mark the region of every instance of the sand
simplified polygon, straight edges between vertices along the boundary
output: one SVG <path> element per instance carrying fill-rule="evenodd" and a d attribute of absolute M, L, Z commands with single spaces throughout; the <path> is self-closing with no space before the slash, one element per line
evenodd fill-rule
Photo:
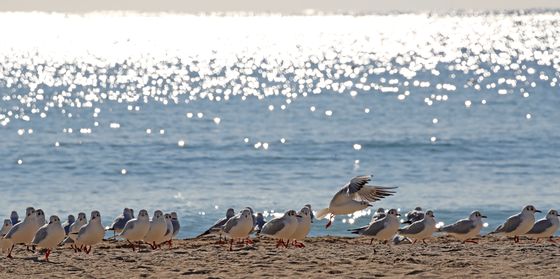
<path fill-rule="evenodd" d="M 518 244 L 496 237 L 484 237 L 479 244 L 462 244 L 447 237 L 433 238 L 429 244 L 405 244 L 394 246 L 379 244 L 369 245 L 369 240 L 361 238 L 331 237 L 316 237 L 306 239 L 306 247 L 302 249 L 288 248 L 276 249 L 274 241 L 267 239 L 256 239 L 254 246 L 236 246 L 231 253 L 226 245 L 219 245 L 214 238 L 191 240 L 175 240 L 173 248 L 153 251 L 147 246 L 134 253 L 122 242 L 106 241 L 94 248 L 92 255 L 78 254 L 67 248 L 54 251 L 50 257 L 51 262 L 45 262 L 42 256 L 28 252 L 21 248 L 17 249 L 14 259 L 0 258 L 0 278 L 74 278 L 78 277 L 95 278 L 137 278 L 141 277 L 164 278 L 243 278 L 264 277 L 325 278 L 335 277 L 342 278 L 409 277 L 437 278 L 446 277 L 463 278 L 514 277 L 551 278 L 560 276 L 560 247 L 550 242 L 535 243 L 527 239 Z"/>

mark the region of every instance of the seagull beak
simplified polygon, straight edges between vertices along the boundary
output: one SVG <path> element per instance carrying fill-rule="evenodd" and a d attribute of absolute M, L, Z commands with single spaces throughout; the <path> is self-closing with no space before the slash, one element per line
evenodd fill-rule
<path fill-rule="evenodd" d="M 399 213 L 397 213 L 396 216 L 400 217 L 402 215 Z"/>
<path fill-rule="evenodd" d="M 372 207 L 372 205 L 370 204 L 367 205 L 368 207 Z"/>
<path fill-rule="evenodd" d="M 482 214 L 481 218 L 487 218 L 487 216 L 483 215 Z"/>
<path fill-rule="evenodd" d="M 535 212 L 541 213 L 543 211 L 535 209 Z"/>
<path fill-rule="evenodd" d="M 296 215 L 296 217 L 301 218 L 303 216 L 299 215 Z"/>

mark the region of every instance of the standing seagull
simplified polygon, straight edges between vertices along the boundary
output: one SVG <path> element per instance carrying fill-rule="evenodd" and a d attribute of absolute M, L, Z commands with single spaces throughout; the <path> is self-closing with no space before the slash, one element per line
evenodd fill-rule
<path fill-rule="evenodd" d="M 230 237 L 230 243 L 229 250 L 232 251 L 232 247 L 234 239 L 245 239 L 247 243 L 253 243 L 248 239 L 250 232 L 254 229 L 253 222 L 253 217 L 249 209 L 244 209 L 242 212 L 234 216 L 227 221 L 224 225 L 222 229 L 225 234 Z"/>
<path fill-rule="evenodd" d="M 413 238 L 414 240 L 413 244 L 420 240 L 425 243 L 425 239 L 431 238 L 433 233 L 437 231 L 436 224 L 435 217 L 432 210 L 427 210 L 423 219 L 415 222 L 410 225 L 398 230 L 399 234 L 405 237 Z"/>
<path fill-rule="evenodd" d="M 282 244 L 287 248 L 289 244 L 290 239 L 298 227 L 298 223 L 297 218 L 300 217 L 294 210 L 289 210 L 281 217 L 272 219 L 264 225 L 261 231 L 261 234 L 267 236 L 277 239 L 277 248 Z M 284 245 L 284 240 L 287 242 Z"/>
<path fill-rule="evenodd" d="M 371 176 L 357 176 L 339 190 L 330 201 L 329 207 L 323 209 L 318 212 L 316 218 L 321 219 L 330 213 L 329 221 L 326 225 L 326 229 L 331 225 L 335 215 L 340 215 L 351 214 L 357 211 L 362 210 L 372 205 L 370 203 L 381 199 L 387 196 L 392 196 L 395 192 L 391 190 L 396 188 L 394 187 L 372 186 L 367 183 L 371 181 Z"/>
<path fill-rule="evenodd" d="M 221 229 L 224 224 L 231 218 L 235 215 L 235 212 L 233 208 L 228 208 L 226 212 L 226 213 L 225 217 L 220 219 L 213 224 L 210 228 L 196 237 L 197 238 L 202 237 L 202 236 L 214 233 L 218 233 L 219 235 L 219 242 L 222 243 L 222 231 Z"/>
<path fill-rule="evenodd" d="M 3 239 L 10 241 L 11 245 L 7 258 L 12 258 L 11 254 L 16 244 L 23 244 L 27 245 L 30 244 L 37 229 L 37 222 L 35 218 L 35 211 L 33 207 L 28 207 L 26 210 L 26 215 L 23 221 L 20 222 L 13 226 L 4 237 Z"/>
<path fill-rule="evenodd" d="M 52 250 L 57 247 L 59 243 L 63 240 L 65 236 L 65 232 L 60 222 L 60 219 L 55 214 L 49 218 L 49 223 L 44 225 L 36 232 L 34 237 L 32 241 L 32 244 L 40 248 L 46 248 L 45 259 L 48 263 L 49 260 L 49 256 Z"/>
<path fill-rule="evenodd" d="M 293 241 L 294 246 L 301 248 L 306 247 L 302 242 L 308 234 L 311 228 L 312 218 L 311 220 L 312 211 L 306 206 L 301 209 L 297 218 L 297 225 L 296 229 L 290 238 L 294 240 Z"/>
<path fill-rule="evenodd" d="M 102 241 L 104 236 L 105 232 L 104 228 L 101 223 L 101 217 L 99 211 L 92 211 L 90 221 L 79 230 L 75 244 L 81 251 L 83 248 L 87 255 L 91 252 L 92 246 Z"/>
<path fill-rule="evenodd" d="M 143 240 L 148 244 L 149 244 L 152 249 L 156 249 L 162 241 L 164 237 L 167 227 L 166 223 L 165 218 L 161 210 L 156 210 L 153 215 L 152 219 L 150 222 L 150 227 Z"/>
<path fill-rule="evenodd" d="M 120 237 L 126 239 L 132 247 L 132 250 L 135 251 L 135 243 L 143 240 L 145 235 L 147 234 L 150 228 L 150 222 L 148 212 L 144 209 L 139 211 L 138 217 L 130 220 L 125 224 L 125 226 L 121 232 L 117 237 Z"/>
<path fill-rule="evenodd" d="M 536 209 L 533 205 L 528 205 L 523 208 L 521 212 L 508 218 L 505 223 L 497 227 L 497 229 L 490 234 L 502 234 L 508 237 L 514 236 L 514 242 L 517 243 L 519 242 L 519 236 L 525 234 L 531 230 L 535 221 L 535 212 L 542 212 Z"/>
<path fill-rule="evenodd" d="M 473 211 L 467 219 L 462 219 L 452 224 L 442 227 L 437 231 L 446 233 L 456 238 L 464 243 L 466 242 L 479 243 L 472 239 L 480 234 L 480 231 L 483 226 L 482 218 L 486 218 L 488 217 L 483 215 L 478 211 Z"/>
<path fill-rule="evenodd" d="M 173 238 L 176 238 L 178 234 L 180 229 L 180 225 L 177 214 L 176 212 L 171 212 L 171 220 L 173 227 Z"/>
<path fill-rule="evenodd" d="M 80 212 L 76 221 L 70 225 L 69 230 L 67 237 L 61 244 L 62 245 L 69 244 L 72 246 L 70 247 L 74 249 L 74 252 L 77 252 L 78 248 L 75 244 L 74 244 L 76 240 L 81 227 L 87 224 L 87 218 L 85 213 L 81 212 Z"/>
<path fill-rule="evenodd" d="M 162 243 L 167 243 L 169 246 L 170 249 L 172 247 L 173 231 L 173 225 L 171 219 L 172 219 L 171 214 L 165 213 L 164 216 L 164 218 L 166 222 L 166 231 L 163 238 Z"/>
<path fill-rule="evenodd" d="M 421 207 L 416 207 L 414 210 L 410 211 L 405 215 L 406 219 L 406 221 L 401 222 L 404 224 L 411 224 L 417 221 L 419 221 L 423 219 L 424 217 L 424 212 L 423 212 Z"/>
<path fill-rule="evenodd" d="M 67 235 L 69 234 L 71 225 L 75 222 L 75 218 L 74 215 L 70 214 L 68 217 L 67 221 L 65 221 L 62 225 L 65 231 L 66 236 Z"/>
<path fill-rule="evenodd" d="M 5 219 L 2 227 L 0 230 L 0 252 L 3 253 L 9 250 L 11 246 L 11 244 L 10 240 L 2 238 L 10 231 L 13 225 L 10 219 Z"/>
<path fill-rule="evenodd" d="M 549 238 L 549 242 L 556 242 L 552 239 L 554 234 L 559 226 L 559 216 L 558 211 L 552 209 L 547 213 L 546 217 L 536 222 L 532 228 L 526 235 L 532 238 L 535 238 L 537 243 L 541 238 Z"/>
<path fill-rule="evenodd" d="M 10 217 L 10 218 L 12 225 L 14 225 L 18 223 L 19 222 L 20 222 L 18 214 L 16 211 L 12 211 Z"/>
<path fill-rule="evenodd" d="M 354 234 L 358 234 L 366 236 L 371 237 L 370 244 L 372 244 L 374 240 L 382 241 L 386 243 L 396 234 L 399 228 L 399 223 L 398 216 L 401 216 L 396 209 L 390 209 L 386 214 L 384 213 L 385 216 L 378 219 L 372 222 L 367 226 L 351 230 L 350 231 Z"/>
<path fill-rule="evenodd" d="M 111 225 L 105 228 L 107 230 L 112 230 L 114 235 L 121 233 L 125 225 L 129 220 L 133 218 L 132 215 L 131 210 L 128 208 L 124 208 L 122 214 L 116 217 Z"/>

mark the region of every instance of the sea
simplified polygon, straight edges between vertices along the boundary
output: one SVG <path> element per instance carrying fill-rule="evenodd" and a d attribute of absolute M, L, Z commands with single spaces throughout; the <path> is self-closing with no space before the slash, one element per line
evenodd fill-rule
<path fill-rule="evenodd" d="M 180 217 L 182 238 L 196 236 L 224 215 L 227 208 L 242 209 L 247 206 L 265 215 L 268 220 L 290 209 L 298 210 L 309 203 L 315 211 L 328 206 L 331 197 L 354 176 L 373 175 L 371 185 L 398 187 L 394 195 L 373 203 L 371 208 L 351 215 L 337 216 L 332 227 L 325 229 L 326 220 L 315 220 L 310 236 L 349 235 L 348 229 L 367 224 L 376 208 L 397 208 L 403 214 L 417 206 L 433 210 L 440 225 L 455 222 L 477 209 L 487 216 L 485 234 L 529 203 L 544 212 L 560 207 L 560 11 L 551 10 L 533 11 L 291 15 L 269 14 L 179 14 L 167 13 L 101 12 L 82 14 L 26 12 L 0 13 L 1 39 L 0 52 L 0 217 L 8 218 L 13 209 L 22 216 L 29 205 L 66 219 L 66 215 L 99 210 L 106 226 L 125 208 L 176 211 Z"/>

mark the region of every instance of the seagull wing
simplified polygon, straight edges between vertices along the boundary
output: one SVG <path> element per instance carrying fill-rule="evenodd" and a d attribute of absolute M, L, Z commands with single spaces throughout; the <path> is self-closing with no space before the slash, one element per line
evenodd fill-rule
<path fill-rule="evenodd" d="M 274 235 L 278 232 L 282 230 L 285 226 L 284 220 L 280 218 L 278 219 L 274 219 L 266 223 L 261 230 L 261 234 L 270 235 Z"/>
<path fill-rule="evenodd" d="M 440 231 L 449 233 L 464 234 L 470 232 L 473 228 L 474 230 L 475 226 L 474 222 L 468 219 L 462 219 L 464 220 L 460 220 L 453 224 L 446 226 L 442 227 Z"/>
<path fill-rule="evenodd" d="M 224 232 L 229 233 L 231 229 L 237 225 L 241 216 L 241 214 L 237 214 L 237 215 L 231 218 L 225 223 L 223 228 Z"/>
<path fill-rule="evenodd" d="M 519 215 L 516 215 L 509 217 L 504 224 L 500 225 L 495 231 L 497 233 L 508 233 L 514 231 L 521 224 L 522 220 L 521 216 Z"/>
<path fill-rule="evenodd" d="M 544 232 L 549 228 L 553 226 L 552 222 L 551 222 L 547 219 L 542 219 L 535 223 L 531 230 L 526 234 L 539 234 Z"/>
<path fill-rule="evenodd" d="M 375 186 L 367 185 L 371 180 L 371 176 L 358 176 L 355 177 L 337 192 L 331 201 L 331 204 L 346 203 L 349 199 L 354 200 L 360 200 L 364 201 L 373 202 L 381 199 L 387 196 L 394 194 L 395 192 L 391 191 L 397 187 L 391 187 Z"/>
<path fill-rule="evenodd" d="M 419 221 L 412 224 L 401 229 L 399 229 L 399 233 L 406 235 L 414 235 L 419 233 L 423 231 L 425 227 L 425 224 L 421 221 Z"/>
<path fill-rule="evenodd" d="M 32 243 L 36 245 L 38 244 L 46 238 L 48 233 L 47 232 L 47 226 L 43 226 L 37 231 L 32 241 Z"/>

